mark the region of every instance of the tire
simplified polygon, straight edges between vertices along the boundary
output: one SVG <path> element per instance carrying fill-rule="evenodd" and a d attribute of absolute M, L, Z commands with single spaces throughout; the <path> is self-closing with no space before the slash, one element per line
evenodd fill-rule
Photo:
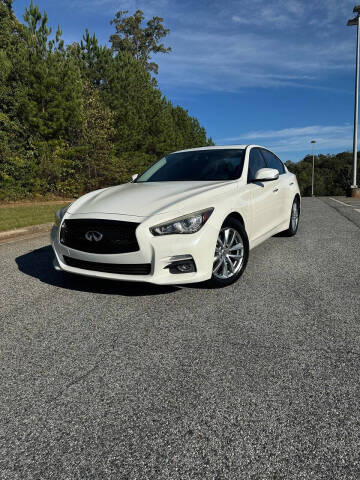
<path fill-rule="evenodd" d="M 292 204 L 290 219 L 289 224 L 289 228 L 281 233 L 283 234 L 281 235 L 290 237 L 295 236 L 298 230 L 300 214 L 300 203 L 298 199 L 299 198 L 295 198 Z"/>
<path fill-rule="evenodd" d="M 212 288 L 221 288 L 235 283 L 241 276 L 244 272 L 246 268 L 249 256 L 249 244 L 247 235 L 243 224 L 238 220 L 234 218 L 229 218 L 224 223 L 220 229 L 214 254 L 213 273 L 211 279 L 206 283 Z"/>

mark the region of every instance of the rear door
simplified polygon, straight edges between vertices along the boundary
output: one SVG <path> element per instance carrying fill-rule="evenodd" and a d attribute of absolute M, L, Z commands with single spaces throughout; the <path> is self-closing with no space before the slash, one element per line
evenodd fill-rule
<path fill-rule="evenodd" d="M 278 197 L 276 189 L 278 189 L 278 180 L 274 181 L 264 182 L 254 181 L 255 173 L 261 168 L 266 168 L 267 165 L 263 156 L 259 148 L 255 147 L 251 149 L 249 157 L 248 176 L 248 188 L 250 188 L 252 193 L 252 240 L 255 241 L 266 235 L 279 224 L 278 213 L 279 210 Z"/>

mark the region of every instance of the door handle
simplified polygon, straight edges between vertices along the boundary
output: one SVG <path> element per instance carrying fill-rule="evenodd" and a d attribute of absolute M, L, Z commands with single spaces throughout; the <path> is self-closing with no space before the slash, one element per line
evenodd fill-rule
<path fill-rule="evenodd" d="M 273 193 L 279 192 L 277 191 L 280 189 L 276 188 L 273 190 Z"/>
<path fill-rule="evenodd" d="M 289 184 L 290 186 L 294 185 L 294 182 L 292 182 Z"/>

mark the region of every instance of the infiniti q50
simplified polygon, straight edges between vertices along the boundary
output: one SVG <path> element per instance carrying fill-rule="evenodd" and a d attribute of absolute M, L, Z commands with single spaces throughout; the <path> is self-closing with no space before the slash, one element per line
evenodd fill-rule
<path fill-rule="evenodd" d="M 131 182 L 95 191 L 82 196 L 68 207 L 58 210 L 51 234 L 52 245 L 55 253 L 54 265 L 56 269 L 76 274 L 109 279 L 148 282 L 159 284 L 180 284 L 207 281 L 213 286 L 219 287 L 229 285 L 238 280 L 246 268 L 250 250 L 278 232 L 291 237 L 297 233 L 300 211 L 300 193 L 296 178 L 275 154 L 263 147 L 252 145 L 236 145 L 198 148 L 172 153 L 159 160 L 141 175 L 134 175 Z"/>

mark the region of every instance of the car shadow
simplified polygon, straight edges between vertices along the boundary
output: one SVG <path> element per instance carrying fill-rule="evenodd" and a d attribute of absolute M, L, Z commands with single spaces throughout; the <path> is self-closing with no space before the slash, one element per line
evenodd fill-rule
<path fill-rule="evenodd" d="M 44 283 L 61 288 L 84 292 L 118 295 L 129 296 L 142 296 L 161 295 L 175 292 L 181 288 L 174 286 L 162 286 L 145 283 L 119 281 L 115 281 L 72 274 L 54 270 L 53 261 L 54 254 L 51 246 L 49 245 L 19 256 L 15 260 L 19 270 L 25 274 L 38 279 Z"/>

